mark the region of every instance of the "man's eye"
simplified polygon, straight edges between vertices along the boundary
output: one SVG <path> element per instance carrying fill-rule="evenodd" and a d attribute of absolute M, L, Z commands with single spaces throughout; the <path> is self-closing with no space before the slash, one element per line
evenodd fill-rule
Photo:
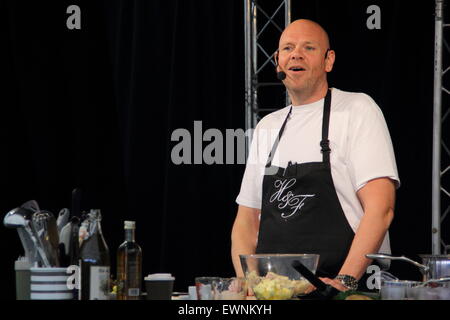
<path fill-rule="evenodd" d="M 315 47 L 310 46 L 306 46 L 306 50 L 311 51 L 315 50 Z"/>
<path fill-rule="evenodd" d="M 291 50 L 293 48 L 289 47 L 283 47 L 282 50 L 287 51 Z"/>

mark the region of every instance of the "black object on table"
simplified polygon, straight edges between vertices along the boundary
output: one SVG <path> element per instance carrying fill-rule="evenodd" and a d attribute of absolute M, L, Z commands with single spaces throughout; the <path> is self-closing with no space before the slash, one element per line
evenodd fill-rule
<path fill-rule="evenodd" d="M 301 297 L 302 300 L 327 300 L 331 299 L 337 295 L 340 291 L 335 288 L 331 286 L 326 284 L 317 277 L 306 267 L 298 260 L 294 260 L 291 265 L 296 270 L 312 284 L 317 288 L 312 292 Z"/>

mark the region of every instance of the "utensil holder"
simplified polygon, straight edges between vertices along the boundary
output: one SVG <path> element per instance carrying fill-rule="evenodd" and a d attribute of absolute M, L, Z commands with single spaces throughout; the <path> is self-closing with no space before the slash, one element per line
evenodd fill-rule
<path fill-rule="evenodd" d="M 73 300 L 73 290 L 68 287 L 67 281 L 71 275 L 67 273 L 67 268 L 31 268 L 30 287 L 30 296 L 31 300 Z"/>

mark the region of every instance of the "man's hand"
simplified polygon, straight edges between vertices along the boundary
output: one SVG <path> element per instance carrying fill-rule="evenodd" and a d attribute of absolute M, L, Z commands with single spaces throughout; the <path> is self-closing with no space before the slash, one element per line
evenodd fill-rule
<path fill-rule="evenodd" d="M 332 286 L 333 287 L 340 291 L 348 291 L 349 289 L 342 284 L 340 280 L 327 278 L 318 278 L 321 280 L 325 283 Z"/>
<path fill-rule="evenodd" d="M 324 282 L 324 283 L 333 287 L 340 291 L 345 291 L 350 290 L 344 286 L 340 281 L 336 279 L 332 279 L 323 277 L 319 277 L 320 280 Z M 310 286 L 306 291 L 305 289 L 305 294 L 308 294 L 312 292 L 317 289 L 315 286 L 311 285 Z"/>
<path fill-rule="evenodd" d="M 357 195 L 361 203 L 364 213 L 354 237 L 349 253 L 339 273 L 350 275 L 358 279 L 362 277 L 372 260 L 365 258 L 366 253 L 378 252 L 388 229 L 394 216 L 395 194 L 395 185 L 393 181 L 388 178 L 378 178 L 370 181 L 358 191 Z"/>

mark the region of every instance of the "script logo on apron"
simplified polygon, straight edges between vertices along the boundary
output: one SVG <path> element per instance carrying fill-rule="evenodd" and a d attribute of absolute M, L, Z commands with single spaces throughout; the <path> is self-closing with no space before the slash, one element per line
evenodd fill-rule
<path fill-rule="evenodd" d="M 315 196 L 315 194 L 299 195 L 295 195 L 292 191 L 288 191 L 289 188 L 296 184 L 296 178 L 290 178 L 292 179 L 276 180 L 275 179 L 274 186 L 277 190 L 270 198 L 270 203 L 278 203 L 277 207 L 286 212 L 281 212 L 281 217 L 285 219 L 289 218 L 300 212 L 301 208 L 304 206 L 306 199 L 311 198 Z"/>

